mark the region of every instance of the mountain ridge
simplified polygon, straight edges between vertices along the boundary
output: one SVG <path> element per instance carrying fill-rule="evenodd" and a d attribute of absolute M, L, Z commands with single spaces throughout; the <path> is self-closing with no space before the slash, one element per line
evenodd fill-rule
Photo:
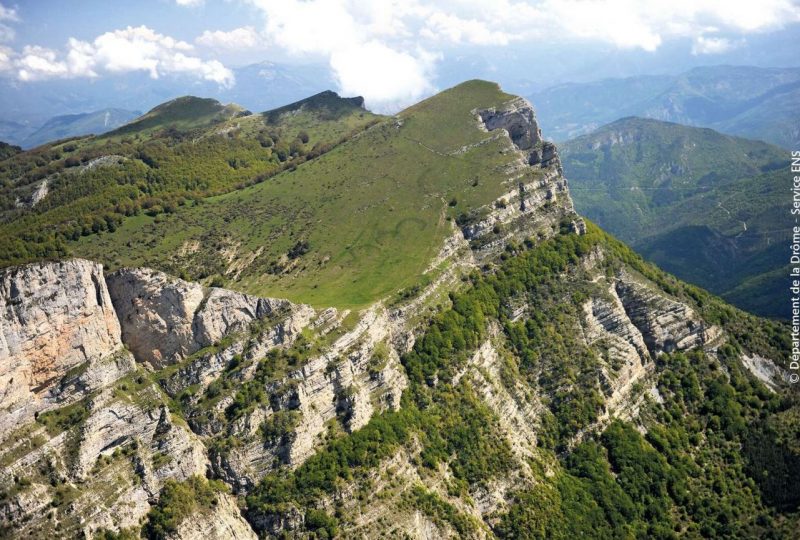
<path fill-rule="evenodd" d="M 625 116 L 647 117 L 700 127 L 709 127 L 725 133 L 769 142 L 785 148 L 795 148 L 798 142 L 796 130 L 792 129 L 800 85 L 800 68 L 762 68 L 743 66 L 704 66 L 676 75 L 631 77 L 623 79 L 609 79 L 587 83 L 572 83 L 559 85 L 530 96 L 531 100 L 536 104 L 547 132 L 557 141 L 571 139 Z"/>
<path fill-rule="evenodd" d="M 64 115 L 52 117 L 21 141 L 21 146 L 28 149 L 61 139 L 90 135 L 99 135 L 126 123 L 142 113 L 115 108 L 108 108 L 92 112 Z"/>
<path fill-rule="evenodd" d="M 788 159 L 782 149 L 764 143 L 722 134 L 707 128 L 697 128 L 658 120 L 630 117 L 618 120 L 562 145 L 565 169 L 572 182 L 574 196 L 581 211 L 663 268 L 726 298 L 740 307 L 753 310 L 762 315 L 788 317 L 788 304 L 784 305 L 781 287 L 787 281 L 780 277 L 785 260 L 780 247 L 790 233 L 780 217 L 787 211 L 782 194 L 783 172 L 788 168 Z M 767 274 L 775 279 L 769 287 L 764 287 Z"/>
<path fill-rule="evenodd" d="M 800 490 L 779 483 L 799 469 L 797 390 L 788 383 L 790 344 L 786 325 L 747 314 L 665 273 L 576 213 L 556 148 L 543 139 L 531 104 L 484 81 L 467 81 L 390 118 L 380 117 L 333 148 L 254 184 L 154 215 L 135 215 L 75 242 L 82 258 L 0 269 L 0 427 L 0 518 L 0 533 L 39 538 L 80 534 L 94 538 L 202 538 L 223 530 L 244 538 L 429 537 L 482 539 L 789 536 L 797 527 Z M 241 117 L 240 136 L 258 139 L 264 116 Z M 317 118 L 283 114 L 290 137 Z M 356 111 L 330 125 L 371 122 L 366 113 Z M 155 168 L 143 162 L 153 176 L 169 162 L 153 152 Z M 270 282 L 258 284 L 262 268 L 276 268 Z M 229 141 L 215 126 L 209 139 Z M 188 278 L 210 269 L 201 283 Z"/>

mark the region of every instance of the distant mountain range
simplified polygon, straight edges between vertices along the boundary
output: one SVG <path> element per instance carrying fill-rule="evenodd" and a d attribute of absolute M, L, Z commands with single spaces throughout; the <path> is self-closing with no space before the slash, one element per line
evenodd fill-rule
<path fill-rule="evenodd" d="M 760 68 L 744 66 L 712 66 L 696 68 L 676 76 L 644 76 L 619 79 L 608 79 L 587 83 L 559 85 L 531 95 L 530 99 L 536 107 L 545 133 L 558 142 L 588 133 L 602 125 L 627 116 L 638 116 L 702 127 L 709 127 L 725 133 L 766 141 L 787 148 L 796 148 L 800 142 L 800 68 Z"/>
<path fill-rule="evenodd" d="M 125 124 L 142 114 L 138 111 L 130 111 L 122 109 L 105 109 L 88 113 L 57 116 L 52 118 L 39 128 L 21 141 L 21 146 L 25 148 L 32 148 L 51 141 L 90 134 L 102 134 Z"/>
<path fill-rule="evenodd" d="M 267 62 L 262 62 L 233 70 L 237 82 L 232 88 L 223 88 L 212 82 L 201 81 L 185 76 L 163 76 L 155 80 L 145 74 L 133 73 L 89 81 L 78 79 L 40 81 L 35 84 L 28 84 L 9 79 L 0 78 L 0 140 L 29 147 L 47 140 L 34 134 L 54 117 L 68 115 L 83 114 L 89 111 L 103 112 L 107 109 L 121 109 L 127 111 L 146 111 L 163 102 L 188 94 L 207 96 L 225 103 L 237 103 L 250 110 L 268 110 L 306 97 L 335 86 L 326 67 L 314 65 L 289 66 Z M 101 132 L 101 131 L 84 131 L 75 135 Z M 33 138 L 31 144 L 26 141 L 27 137 Z"/>
<path fill-rule="evenodd" d="M 710 129 L 691 127 L 649 119 L 625 118 L 560 145 L 565 174 L 569 179 L 577 209 L 663 268 L 686 280 L 708 289 L 740 307 L 762 315 L 788 317 L 784 271 L 785 242 L 788 237 L 785 170 L 788 165 L 787 152 L 771 144 L 724 135 Z"/>

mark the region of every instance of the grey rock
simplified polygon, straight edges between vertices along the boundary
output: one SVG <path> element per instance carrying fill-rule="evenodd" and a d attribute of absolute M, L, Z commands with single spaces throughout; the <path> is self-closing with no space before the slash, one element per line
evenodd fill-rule
<path fill-rule="evenodd" d="M 109 291 L 122 327 L 122 339 L 139 361 L 146 362 L 157 368 L 177 362 L 203 348 L 214 344 L 229 334 L 246 331 L 253 321 L 278 314 L 293 308 L 293 304 L 285 300 L 260 298 L 220 288 L 206 289 L 199 284 L 184 281 L 150 269 L 122 269 L 108 277 Z"/>
<path fill-rule="evenodd" d="M 53 390 L 70 371 L 82 365 L 96 365 L 122 350 L 120 328 L 104 281 L 102 267 L 97 263 L 77 259 L 64 261 L 32 264 L 0 271 L 0 412 L 0 439 L 12 426 L 29 420 L 35 412 L 59 405 L 59 400 L 46 400 Z M 109 373 L 107 378 L 115 376 Z"/>

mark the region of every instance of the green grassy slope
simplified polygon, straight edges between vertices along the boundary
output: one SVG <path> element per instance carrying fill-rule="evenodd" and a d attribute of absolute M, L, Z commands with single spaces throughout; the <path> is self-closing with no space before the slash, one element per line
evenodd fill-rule
<path fill-rule="evenodd" d="M 500 170 L 516 157 L 502 152 L 505 142 L 496 140 L 461 152 L 462 147 L 490 138 L 478 128 L 472 109 L 497 105 L 511 98 L 491 83 L 472 81 L 439 94 L 375 126 L 319 158 L 258 185 L 216 197 L 155 219 L 143 215 L 127 221 L 113 234 L 86 237 L 72 247 L 74 253 L 114 266 L 146 265 L 201 279 L 223 274 L 229 286 L 253 293 L 284 297 L 318 305 L 363 306 L 417 281 L 452 229 L 447 219 L 490 202 L 509 189 Z M 134 241 L 145 249 L 128 249 Z"/>
<path fill-rule="evenodd" d="M 84 236 L 115 230 L 126 220 L 145 214 L 152 216 L 168 214 L 187 204 L 262 181 L 280 172 L 322 155 L 378 119 L 351 101 L 330 95 L 322 103 L 310 102 L 287 108 L 282 114 L 246 114 L 235 106 L 224 106 L 215 101 L 189 97 L 171 101 L 154 109 L 133 123 L 103 136 L 62 141 L 19 154 L 0 162 L 0 266 L 19 263 L 38 258 L 61 257 L 69 253 L 66 243 Z M 34 207 L 20 206 L 19 201 L 27 199 L 46 182 L 47 196 Z"/>
<path fill-rule="evenodd" d="M 183 130 L 220 122 L 243 112 L 242 108 L 234 104 L 224 105 L 214 99 L 189 96 L 184 96 L 159 105 L 144 115 L 107 134 L 108 138 L 133 133 L 147 133 L 158 129 L 171 128 Z"/>
<path fill-rule="evenodd" d="M 663 268 L 723 296 L 741 307 L 768 316 L 785 316 L 787 307 L 779 288 L 761 276 L 778 271 L 786 261 L 781 248 L 789 232 L 784 219 L 788 210 L 785 192 L 786 151 L 765 143 L 728 136 L 709 130 L 638 118 L 625 118 L 562 145 L 562 158 L 577 209 L 626 242 Z"/>

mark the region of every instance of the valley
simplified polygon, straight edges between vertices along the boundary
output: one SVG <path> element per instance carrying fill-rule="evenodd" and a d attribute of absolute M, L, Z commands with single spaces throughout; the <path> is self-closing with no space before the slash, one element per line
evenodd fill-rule
<path fill-rule="evenodd" d="M 765 316 L 789 318 L 789 309 L 785 292 L 788 287 L 786 247 L 791 239 L 791 227 L 787 220 L 790 202 L 786 192 L 789 157 L 784 150 L 762 142 L 728 136 L 711 130 L 640 118 L 625 118 L 561 145 L 565 170 L 579 211 L 630 245 L 644 257 L 685 280 L 705 288 L 743 309 Z"/>

